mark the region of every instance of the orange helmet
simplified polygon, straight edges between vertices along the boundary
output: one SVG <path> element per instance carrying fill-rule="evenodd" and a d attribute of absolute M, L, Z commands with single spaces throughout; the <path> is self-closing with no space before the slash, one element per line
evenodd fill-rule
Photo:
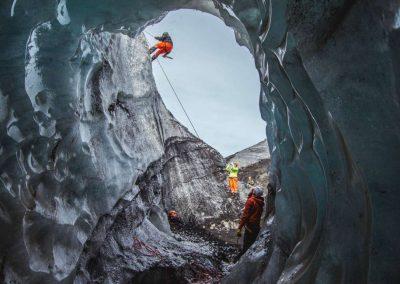
<path fill-rule="evenodd" d="M 173 219 L 178 217 L 178 213 L 176 211 L 172 210 L 171 210 L 169 211 L 168 212 L 168 217 L 169 219 Z"/>

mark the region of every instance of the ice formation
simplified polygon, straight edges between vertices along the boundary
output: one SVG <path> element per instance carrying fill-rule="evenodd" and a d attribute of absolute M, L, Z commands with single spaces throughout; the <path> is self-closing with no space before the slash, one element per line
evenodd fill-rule
<path fill-rule="evenodd" d="M 135 49 L 144 49 L 133 40 L 146 25 L 159 20 L 169 11 L 182 8 L 198 9 L 218 16 L 235 31 L 237 42 L 249 48 L 254 56 L 262 85 L 260 96 L 260 111 L 267 124 L 266 131 L 271 156 L 270 179 L 277 185 L 276 216 L 268 223 L 254 248 L 236 265 L 225 280 L 267 282 L 369 283 L 399 282 L 399 229 L 400 203 L 399 98 L 399 57 L 398 4 L 395 0 L 373 1 L 279 1 L 190 1 L 182 0 L 160 1 L 146 0 L 98 1 L 22 1 L 14 0 L 1 3 L 0 36 L 0 112 L 1 141 L 0 154 L 0 220 L 3 233 L 0 238 L 2 277 L 3 282 L 72 280 L 77 274 L 77 266 L 84 246 L 101 219 L 113 210 L 151 163 L 163 157 L 165 140 L 171 137 L 189 135 L 170 118 L 153 85 L 143 83 L 152 71 L 140 68 L 146 59 L 134 56 Z"/>

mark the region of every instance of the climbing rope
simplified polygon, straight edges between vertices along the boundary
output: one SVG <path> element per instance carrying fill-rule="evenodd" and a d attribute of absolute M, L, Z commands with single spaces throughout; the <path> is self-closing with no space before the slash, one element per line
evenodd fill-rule
<path fill-rule="evenodd" d="M 193 129 L 196 134 L 196 135 L 200 140 L 200 137 L 197 131 L 184 107 L 175 90 L 166 73 L 160 62 L 157 57 L 157 59 L 156 59 L 160 67 L 168 82 L 173 92 L 181 107 L 186 117 L 191 125 Z"/>
<path fill-rule="evenodd" d="M 142 241 L 138 238 L 137 237 L 133 237 L 133 241 L 132 248 L 137 251 L 141 253 L 144 256 L 152 257 L 156 256 L 157 257 L 161 259 L 159 260 L 163 260 L 163 256 L 161 254 L 158 249 L 155 248 L 148 245 Z M 147 251 L 148 253 L 144 252 Z"/>
<path fill-rule="evenodd" d="M 200 137 L 195 127 L 186 110 L 177 93 L 171 82 L 164 69 L 161 63 L 158 58 L 156 60 L 159 65 L 173 92 L 185 115 L 190 124 L 194 131 L 198 139 L 199 138 L 200 140 Z M 146 33 L 152 37 L 154 38 L 154 36 L 150 33 L 146 31 L 143 32 Z"/>
<path fill-rule="evenodd" d="M 143 32 L 154 38 L 155 36 L 151 33 L 147 31 L 143 30 Z"/>

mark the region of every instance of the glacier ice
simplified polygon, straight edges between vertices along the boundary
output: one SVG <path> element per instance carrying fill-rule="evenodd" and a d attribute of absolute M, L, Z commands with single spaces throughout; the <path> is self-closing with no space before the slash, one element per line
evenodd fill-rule
<path fill-rule="evenodd" d="M 198 9 L 217 16 L 234 29 L 237 42 L 249 48 L 254 56 L 262 85 L 260 96 L 261 115 L 266 122 L 266 134 L 271 155 L 270 179 L 277 185 L 276 213 L 258 240 L 259 251 L 250 251 L 234 268 L 226 280 L 265 282 L 367 282 L 376 283 L 400 281 L 398 269 L 399 249 L 399 171 L 400 166 L 399 135 L 399 34 L 395 23 L 399 4 L 393 0 L 360 2 L 331 0 L 321 1 L 190 1 L 182 0 L 160 1 L 101 1 L 4 1 L 0 6 L 0 125 L 2 129 L 0 153 L 0 221 L 4 234 L 0 237 L 2 281 L 34 281 L 73 280 L 85 244 L 101 218 L 107 215 L 130 190 L 149 165 L 163 156 L 165 142 L 169 137 L 190 135 L 171 119 L 155 89 L 150 68 L 141 68 L 146 59 L 137 55 L 144 47 L 133 40 L 149 24 L 159 20 L 169 11 L 182 8 Z M 252 270 L 251 259 L 257 263 L 257 273 L 246 273 Z"/>

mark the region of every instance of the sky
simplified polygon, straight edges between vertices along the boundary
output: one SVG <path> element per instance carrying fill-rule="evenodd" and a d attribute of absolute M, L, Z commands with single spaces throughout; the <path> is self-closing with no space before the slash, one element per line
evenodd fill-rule
<path fill-rule="evenodd" d="M 180 10 L 171 12 L 160 22 L 148 27 L 144 30 L 152 35 L 161 35 L 164 31 L 168 31 L 174 43 L 174 48 L 170 55 L 173 59 L 167 59 L 160 57 L 160 61 L 202 140 L 218 150 L 223 156 L 227 156 L 257 143 L 265 138 L 265 123 L 261 118 L 259 108 L 259 101 L 260 83 L 254 60 L 247 48 L 240 46 L 236 43 L 233 30 L 226 26 L 219 18 L 203 12 L 192 10 Z M 192 129 L 158 64 L 155 60 L 152 67 L 158 90 L 171 113 L 193 133 Z M 157 42 L 148 34 L 146 34 L 149 44 L 152 45 Z"/>

